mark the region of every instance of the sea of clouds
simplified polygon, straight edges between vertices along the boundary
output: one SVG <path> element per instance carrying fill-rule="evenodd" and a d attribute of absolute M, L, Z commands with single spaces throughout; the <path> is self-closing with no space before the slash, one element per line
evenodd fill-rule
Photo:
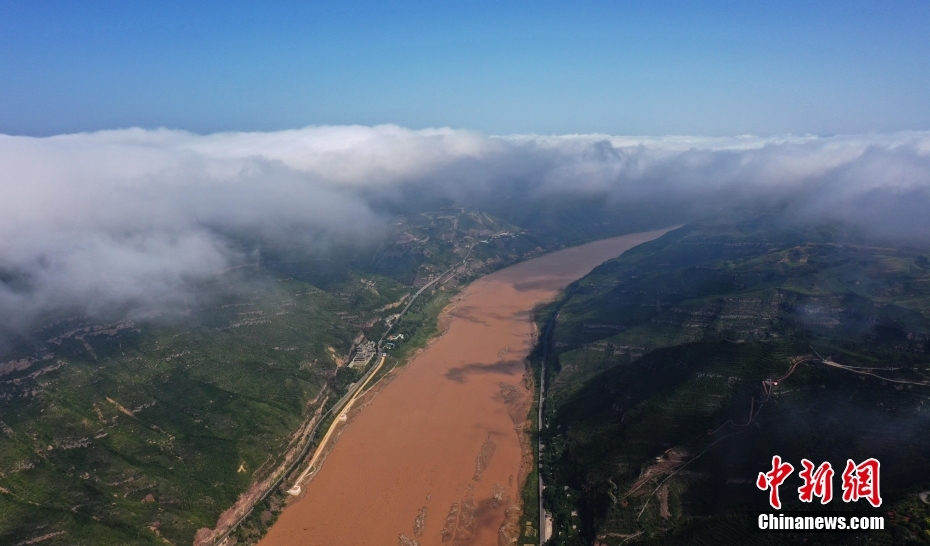
<path fill-rule="evenodd" d="M 309 252 L 325 252 L 334 246 L 377 241 L 391 221 L 382 204 L 420 194 L 466 203 L 494 202 L 497 196 L 518 194 L 529 203 L 569 196 L 597 196 L 610 203 L 658 206 L 670 201 L 710 210 L 762 202 L 785 202 L 794 219 L 842 219 L 881 235 L 912 242 L 930 242 L 930 132 L 820 137 L 621 137 L 605 135 L 489 136 L 469 131 L 446 129 L 414 130 L 388 125 L 380 126 L 329 126 L 265 133 L 192 134 L 185 131 L 128 129 L 40 138 L 0 135 L 0 329 L 29 324 L 36 316 L 66 309 L 93 314 L 126 305 L 142 308 L 185 298 L 186 287 L 250 259 L 248 249 L 234 243 L 244 235 L 269 244 L 299 245 Z"/>

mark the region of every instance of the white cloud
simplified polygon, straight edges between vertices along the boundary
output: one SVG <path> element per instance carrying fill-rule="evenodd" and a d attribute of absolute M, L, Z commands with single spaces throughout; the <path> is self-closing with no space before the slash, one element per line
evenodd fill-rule
<path fill-rule="evenodd" d="M 832 217 L 853 221 L 886 234 L 930 236 L 930 133 L 824 137 L 623 137 L 604 135 L 524 135 L 497 137 L 450 129 L 413 130 L 387 125 L 320 127 L 270 133 L 227 133 L 200 135 L 179 131 L 129 129 L 39 138 L 0 135 L 0 317 L 24 316 L 74 305 L 87 312 L 128 303 L 146 305 L 176 297 L 190 281 L 206 278 L 242 259 L 229 242 L 228 234 L 249 233 L 271 244 L 300 244 L 309 249 L 379 236 L 386 221 L 375 211 L 377 200 L 418 193 L 480 202 L 518 191 L 526 194 L 527 202 L 566 195 L 601 195 L 614 202 L 661 204 L 671 200 L 709 209 L 752 200 L 781 199 L 790 201 L 795 217 Z"/>

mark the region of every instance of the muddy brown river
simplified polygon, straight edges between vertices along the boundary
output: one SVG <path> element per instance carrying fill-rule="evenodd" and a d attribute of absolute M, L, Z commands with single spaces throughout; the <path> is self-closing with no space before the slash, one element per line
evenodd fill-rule
<path fill-rule="evenodd" d="M 590 272 L 596 266 L 635 246 L 659 237 L 668 229 L 616 237 L 562 250 L 523 262 L 478 279 L 457 295 L 441 317 L 446 330 L 380 389 L 358 402 L 321 468 L 304 487 L 304 496 L 288 506 L 260 544 L 264 546 L 394 546 L 489 545 L 507 544 L 524 531 L 519 505 L 520 487 L 528 468 L 522 468 L 528 448 L 522 429 L 532 397 L 524 381 L 525 359 L 536 341 L 531 309 L 553 298 L 566 285 Z"/>

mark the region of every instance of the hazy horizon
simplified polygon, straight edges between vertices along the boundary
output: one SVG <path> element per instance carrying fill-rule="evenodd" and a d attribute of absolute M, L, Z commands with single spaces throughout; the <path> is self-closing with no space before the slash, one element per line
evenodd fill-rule
<path fill-rule="evenodd" d="M 788 223 L 839 222 L 894 241 L 925 243 L 930 234 L 930 124 L 930 32 L 930 5 L 921 2 L 780 4 L 586 3 L 425 4 L 421 2 L 329 4 L 98 4 L 92 7 L 45 1 L 0 5 L 0 207 L 0 330 L 19 329 L 39 316 L 67 309 L 87 313 L 189 300 L 192 284 L 269 251 L 309 257 L 383 242 L 396 211 L 415 212 L 450 203 L 517 218 L 554 206 L 598 207 L 606 217 L 638 208 L 671 225 L 734 208 L 776 207 Z"/>
<path fill-rule="evenodd" d="M 853 540 L 896 543 L 930 539 L 930 417 L 930 0 L 859 0 L 718 2 L 595 0 L 244 2 L 0 0 L 0 501 L 0 544 L 401 544 L 537 544 L 580 545 L 821 542 L 815 536 L 754 534 L 744 519 L 781 487 L 787 513 L 806 508 L 833 477 L 844 486 L 829 511 L 850 517 Z M 873 509 L 868 519 L 886 534 L 862 536 L 851 515 Z M 799 470 L 787 478 L 774 453 Z"/>

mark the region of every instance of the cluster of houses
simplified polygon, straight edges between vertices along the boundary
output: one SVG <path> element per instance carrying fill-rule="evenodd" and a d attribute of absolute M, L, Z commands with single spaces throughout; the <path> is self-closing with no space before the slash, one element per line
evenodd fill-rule
<path fill-rule="evenodd" d="M 371 340 L 365 340 L 361 332 L 354 342 L 357 343 L 354 356 L 347 365 L 351 368 L 356 369 L 365 368 L 378 351 L 376 343 Z M 400 333 L 386 337 L 388 342 L 384 344 L 384 349 L 391 349 L 395 348 L 397 343 L 405 339 L 405 335 Z"/>
<path fill-rule="evenodd" d="M 355 355 L 349 364 L 349 368 L 364 368 L 376 353 L 377 349 L 374 341 L 369 340 L 358 345 Z"/>

